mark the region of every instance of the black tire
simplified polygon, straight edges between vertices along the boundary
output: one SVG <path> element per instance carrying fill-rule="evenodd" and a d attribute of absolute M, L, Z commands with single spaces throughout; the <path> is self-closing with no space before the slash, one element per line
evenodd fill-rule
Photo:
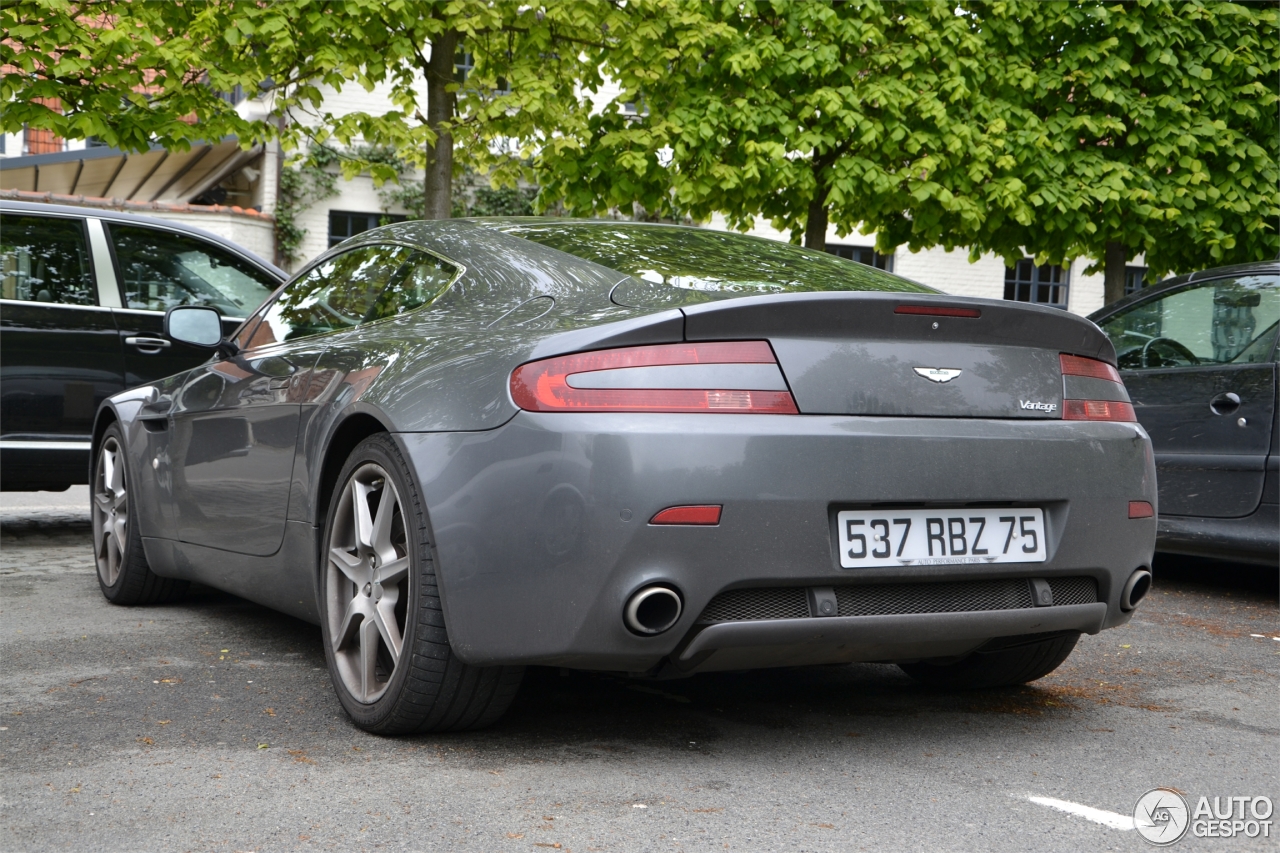
<path fill-rule="evenodd" d="M 122 432 L 117 424 L 111 424 L 95 447 L 92 460 L 91 509 L 95 561 L 100 589 L 107 600 L 116 605 L 146 605 L 174 601 L 184 596 L 190 586 L 187 581 L 160 577 L 150 570 L 145 554 L 136 517 L 136 503 L 132 498 L 130 486 L 134 481 Z"/>
<path fill-rule="evenodd" d="M 955 663 L 939 664 L 925 662 L 897 664 L 907 675 L 927 686 L 944 689 L 979 689 L 1009 686 L 1027 683 L 1043 677 L 1057 668 L 1072 652 L 1079 638 L 1078 632 L 1010 646 L 988 651 L 979 651 Z"/>
<path fill-rule="evenodd" d="M 369 732 L 387 735 L 480 729 L 496 722 L 514 700 L 525 668 L 513 666 L 479 667 L 463 663 L 451 649 L 436 579 L 434 552 L 427 514 L 414 477 L 391 436 L 379 433 L 358 444 L 341 471 L 328 509 L 320 555 L 320 615 L 328 669 L 340 702 L 356 725 Z M 389 495 L 397 501 L 385 519 L 379 509 Z M 367 534 L 360 534 L 356 528 L 366 522 Z M 356 501 L 366 502 L 362 517 Z"/>

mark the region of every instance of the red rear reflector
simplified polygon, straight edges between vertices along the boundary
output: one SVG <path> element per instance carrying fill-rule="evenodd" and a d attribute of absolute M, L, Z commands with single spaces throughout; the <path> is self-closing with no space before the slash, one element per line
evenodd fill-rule
<path fill-rule="evenodd" d="M 1065 375 L 1074 375 L 1106 380 L 1121 383 L 1121 378 L 1115 367 L 1103 361 L 1062 353 L 1060 357 L 1061 372 Z"/>
<path fill-rule="evenodd" d="M 650 524 L 659 525 L 698 525 L 709 526 L 718 525 L 720 519 L 722 506 L 718 505 L 693 505 L 670 507 L 659 512 L 651 519 Z"/>
<path fill-rule="evenodd" d="M 1130 501 L 1128 507 L 1128 517 L 1132 519 L 1145 518 L 1149 518 L 1154 516 L 1154 511 L 1153 507 L 1149 502 L 1143 501 Z"/>
<path fill-rule="evenodd" d="M 894 314 L 925 315 L 966 318 L 979 318 L 981 314 L 980 310 L 972 308 L 914 305 L 898 305 L 894 310 Z"/>
<path fill-rule="evenodd" d="M 1130 403 L 1117 401 L 1077 400 L 1068 399 L 1063 401 L 1063 419 L 1068 420 L 1114 421 L 1137 422 L 1133 407 Z"/>
<path fill-rule="evenodd" d="M 521 409 L 543 412 L 569 412 L 759 413 L 799 414 L 790 391 L 705 389 L 573 388 L 566 381 L 570 375 L 603 370 L 637 367 L 698 364 L 777 364 L 768 341 L 739 342 L 688 343 L 624 348 L 570 354 L 521 365 L 512 373 L 510 384 L 513 400 Z"/>

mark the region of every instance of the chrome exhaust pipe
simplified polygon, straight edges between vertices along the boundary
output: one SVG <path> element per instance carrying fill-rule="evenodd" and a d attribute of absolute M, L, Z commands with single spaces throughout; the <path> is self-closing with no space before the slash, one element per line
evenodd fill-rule
<path fill-rule="evenodd" d="M 627 628 L 635 633 L 648 636 L 661 633 L 671 628 L 678 620 L 682 612 L 682 602 L 678 593 L 672 587 L 653 585 L 642 588 L 631 596 L 626 605 L 624 612 L 624 622 Z"/>
<path fill-rule="evenodd" d="M 1126 583 L 1121 593 L 1120 606 L 1123 611 L 1132 611 L 1137 605 L 1148 593 L 1152 584 L 1152 574 L 1144 569 L 1139 569 L 1133 573 Z"/>

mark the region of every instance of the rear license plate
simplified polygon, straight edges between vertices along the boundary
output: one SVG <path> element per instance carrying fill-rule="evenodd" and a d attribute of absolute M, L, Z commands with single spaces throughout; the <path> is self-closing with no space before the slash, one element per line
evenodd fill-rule
<path fill-rule="evenodd" d="M 1038 508 L 1010 509 L 874 510 L 843 511 L 838 513 L 837 543 L 842 567 L 849 568 L 907 565 L 973 564 L 1018 562 L 1044 562 L 1046 558 L 1043 511 Z"/>

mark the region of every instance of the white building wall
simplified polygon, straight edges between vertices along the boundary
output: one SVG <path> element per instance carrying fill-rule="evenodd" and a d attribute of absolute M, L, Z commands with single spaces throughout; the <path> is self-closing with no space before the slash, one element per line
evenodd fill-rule
<path fill-rule="evenodd" d="M 1087 315 L 1104 306 L 1104 276 L 1100 273 L 1093 275 L 1085 275 L 1084 270 L 1092 264 L 1090 260 L 1082 258 L 1072 263 L 1069 276 L 1070 286 L 1068 297 L 1070 310 L 1076 314 Z"/>
<path fill-rule="evenodd" d="M 161 213 L 146 213 L 151 216 L 202 229 L 234 242 L 269 262 L 273 260 L 275 240 L 274 223 L 271 219 L 227 212 L 166 211 Z"/>
<path fill-rule="evenodd" d="M 323 99 L 320 111 L 340 116 L 356 112 L 364 112 L 373 115 L 380 115 L 399 109 L 391 99 L 392 86 L 386 83 L 375 86 L 372 91 L 367 91 L 358 83 L 351 83 L 339 88 L 322 84 L 317 87 L 320 91 Z M 312 127 L 317 126 L 321 123 L 317 114 L 311 110 L 297 109 L 290 112 L 289 121 Z M 420 89 L 421 93 L 419 107 L 425 114 L 426 106 L 426 90 L 425 79 L 420 79 Z"/>
<path fill-rule="evenodd" d="M 914 253 L 901 249 L 894 254 L 894 272 L 905 277 L 954 295 L 993 299 L 1002 299 L 1004 294 L 1005 263 L 995 255 L 984 255 L 976 263 L 969 263 L 967 249 L 957 249 L 949 252 L 939 246 Z"/>
<path fill-rule="evenodd" d="M 369 175 L 360 175 L 348 182 L 339 177 L 337 184 L 338 194 L 330 198 L 320 200 L 303 211 L 297 218 L 298 225 L 306 231 L 290 271 L 295 271 L 329 248 L 329 215 L 331 211 L 377 214 L 387 213 L 406 214 L 407 210 L 396 205 L 384 210 L 382 200 Z"/>
<path fill-rule="evenodd" d="M 337 183 L 338 195 L 315 202 L 297 216 L 297 224 L 306 232 L 289 271 L 295 271 L 329 248 L 329 215 L 331 211 L 340 211 L 371 214 L 393 213 L 406 214 L 407 210 L 396 205 L 386 209 L 370 176 L 361 175 L 349 181 L 339 176 Z M 391 100 L 391 86 L 387 84 L 377 86 L 370 92 L 353 83 L 339 89 L 328 86 L 319 86 L 324 97 L 322 110 L 338 116 L 358 111 L 377 115 L 399 109 Z M 296 111 L 290 115 L 290 120 L 309 126 L 316 126 L 319 122 L 316 114 L 305 111 Z M 423 79 L 420 83 L 420 109 L 426 113 L 426 87 Z M 421 181 L 420 172 L 405 181 Z"/>

